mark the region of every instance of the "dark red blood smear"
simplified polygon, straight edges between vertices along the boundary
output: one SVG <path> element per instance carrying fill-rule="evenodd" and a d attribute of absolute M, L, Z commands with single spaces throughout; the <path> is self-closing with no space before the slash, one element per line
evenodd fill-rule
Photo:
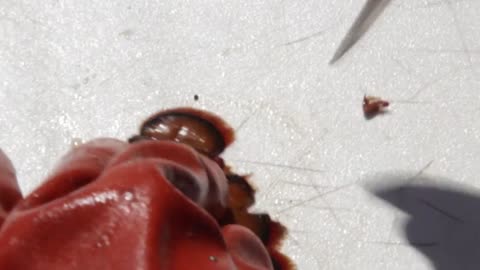
<path fill-rule="evenodd" d="M 280 252 L 282 242 L 287 233 L 287 229 L 281 224 L 279 222 L 271 221 L 269 225 L 269 237 L 266 245 L 269 253 L 271 257 L 273 264 L 275 270 L 291 270 L 296 268 L 294 264 L 289 257 L 284 254 Z"/>
<path fill-rule="evenodd" d="M 275 270 L 289 270 L 294 269 L 294 265 L 290 259 L 279 251 L 281 247 L 282 241 L 285 237 L 287 232 L 286 228 L 281 224 L 275 221 L 272 221 L 268 214 L 257 214 L 249 213 L 248 210 L 255 202 L 255 190 L 251 185 L 247 179 L 247 176 L 242 176 L 229 172 L 227 175 L 229 186 L 229 223 L 238 224 L 248 228 L 258 236 L 266 247 L 269 253 Z"/>

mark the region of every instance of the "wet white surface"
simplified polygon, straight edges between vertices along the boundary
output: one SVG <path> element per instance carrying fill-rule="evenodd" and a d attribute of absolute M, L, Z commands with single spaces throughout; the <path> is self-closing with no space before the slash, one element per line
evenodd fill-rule
<path fill-rule="evenodd" d="M 301 269 L 433 269 L 431 261 L 407 242 L 403 228 L 407 215 L 377 198 L 364 188 L 365 183 L 386 173 L 404 172 L 405 179 L 418 174 L 440 177 L 458 185 L 480 187 L 480 137 L 480 1 L 409 0 L 399 1 L 394 0 L 360 42 L 332 67 L 327 64 L 339 43 L 362 7 L 363 1 L 342 0 L 300 1 L 284 0 L 224 1 L 144 1 L 2 0 L 0 4 L 0 111 L 0 144 L 15 164 L 23 191 L 27 193 L 37 186 L 76 137 L 85 140 L 99 136 L 126 138 L 135 132 L 141 120 L 153 112 L 166 107 L 185 105 L 208 109 L 222 116 L 238 130 L 236 143 L 224 155 L 241 172 L 252 172 L 259 190 L 258 209 L 269 211 L 288 226 L 291 232 L 285 248 Z M 367 122 L 362 116 L 361 103 L 364 93 L 381 96 L 392 101 L 391 112 Z"/>

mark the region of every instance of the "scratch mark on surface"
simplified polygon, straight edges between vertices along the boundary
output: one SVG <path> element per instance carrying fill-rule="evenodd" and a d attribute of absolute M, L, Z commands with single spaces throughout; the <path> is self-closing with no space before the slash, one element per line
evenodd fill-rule
<path fill-rule="evenodd" d="M 430 208 L 456 222 L 460 223 L 464 223 L 464 220 L 461 219 L 455 216 L 440 208 L 434 205 L 430 202 L 424 199 L 420 198 L 418 200 Z"/>
<path fill-rule="evenodd" d="M 354 210 L 347 208 L 339 208 L 328 206 L 330 205 L 324 206 L 317 206 L 309 205 L 305 205 L 301 207 L 303 207 L 309 209 L 314 209 L 320 211 L 328 211 L 339 225 L 343 227 L 342 223 L 341 223 L 336 214 L 336 211 L 342 212 L 346 213 L 344 212 L 350 213 L 355 212 Z M 327 203 L 324 197 L 319 197 L 326 203 Z"/>
<path fill-rule="evenodd" d="M 305 41 L 306 41 L 313 38 L 321 35 L 325 33 L 325 31 L 323 30 L 321 31 L 320 31 L 313 33 L 309 35 L 295 40 L 282 44 L 282 46 L 288 46 Z"/>
<path fill-rule="evenodd" d="M 318 205 L 308 204 L 310 205 L 305 205 L 301 207 L 323 211 L 329 211 L 331 210 L 339 212 L 346 212 L 350 213 L 355 211 L 350 208 L 340 207 L 332 207 L 328 205 Z M 284 206 L 288 207 L 290 203 L 291 204 L 294 203 L 299 203 L 303 202 L 303 200 L 297 199 L 275 199 L 276 203 L 276 206 Z M 321 201 L 326 204 L 328 203 L 325 201 Z"/>
<path fill-rule="evenodd" d="M 321 196 L 322 191 L 316 186 L 313 186 L 313 187 L 317 194 L 318 195 L 320 195 L 320 197 L 325 206 L 324 208 L 318 208 L 318 210 L 321 210 L 326 209 L 330 215 L 331 215 L 335 222 L 338 226 L 343 228 L 344 229 L 343 223 L 340 220 L 334 209 L 331 206 L 324 196 Z M 313 185 L 314 185 L 311 178 L 308 178 L 308 181 Z"/>
<path fill-rule="evenodd" d="M 431 247 L 439 245 L 439 243 L 437 242 L 417 242 L 407 243 L 399 242 L 379 241 L 363 241 L 363 243 L 374 244 L 390 246 L 407 246 L 426 247 Z"/>
<path fill-rule="evenodd" d="M 423 8 L 429 8 L 441 6 L 444 3 L 441 1 L 433 1 L 431 2 L 426 2 L 428 3 L 424 5 Z"/>
<path fill-rule="evenodd" d="M 433 164 L 434 160 L 429 161 L 424 167 L 423 167 L 412 177 L 407 180 L 407 184 L 412 184 L 415 180 L 415 179 L 421 175 Z"/>
<path fill-rule="evenodd" d="M 306 171 L 318 173 L 323 173 L 326 171 L 322 170 L 313 168 L 299 167 L 291 165 L 285 164 L 279 164 L 267 162 L 259 161 L 254 161 L 238 159 L 229 159 L 232 161 L 249 164 L 253 164 L 258 165 L 269 167 L 274 167 L 288 169 L 303 171 Z"/>
<path fill-rule="evenodd" d="M 294 164 L 301 162 L 306 155 L 311 152 L 311 149 L 309 147 L 305 152 L 305 148 L 301 148 L 303 149 L 298 149 L 297 154 L 298 155 L 292 156 L 292 159 L 295 158 Z M 265 189 L 271 191 L 277 185 L 280 178 L 279 175 L 282 171 L 283 170 L 278 170 L 277 173 L 271 176 L 272 181 L 269 183 Z M 288 165 L 291 166 L 293 165 Z"/>
<path fill-rule="evenodd" d="M 414 101 L 421 93 L 430 88 L 430 87 L 443 80 L 448 76 L 452 76 L 456 74 L 462 70 L 462 68 L 457 68 L 453 70 L 445 73 L 427 82 L 421 86 L 419 88 L 413 95 L 406 99 L 406 101 Z"/>
<path fill-rule="evenodd" d="M 286 12 L 285 5 L 284 1 L 281 1 L 281 7 L 282 25 L 283 25 L 282 29 L 284 33 L 285 37 L 285 40 L 288 40 L 289 38 L 288 32 L 287 29 L 287 17 Z"/>
<path fill-rule="evenodd" d="M 388 234 L 387 239 L 387 241 L 391 241 L 390 240 L 393 235 L 394 230 L 396 222 L 397 222 L 398 218 L 398 212 L 399 210 L 393 212 L 394 216 L 391 223 Z"/>
<path fill-rule="evenodd" d="M 301 244 L 299 240 L 293 236 L 291 236 L 289 237 L 292 242 L 303 251 L 310 254 L 310 256 L 312 256 L 315 261 L 317 265 L 317 267 L 320 267 L 320 262 L 317 257 L 316 255 L 311 252 L 311 248 L 305 249 L 305 247 Z M 296 232 L 301 233 L 299 232 L 309 233 L 313 233 L 315 232 L 301 231 L 299 230 Z"/>
<path fill-rule="evenodd" d="M 309 202 L 313 201 L 319 198 L 327 195 L 332 194 L 339 191 L 343 189 L 354 185 L 356 183 L 354 182 L 352 183 L 346 184 L 335 188 L 329 191 L 323 192 L 309 198 L 300 202 L 296 203 L 278 211 L 276 212 L 278 213 L 282 213 L 287 211 L 293 208 L 304 205 Z"/>
<path fill-rule="evenodd" d="M 418 53 L 425 53 L 444 54 L 463 54 L 466 52 L 462 49 L 443 49 L 423 48 L 416 48 L 414 49 L 409 49 L 399 50 L 402 51 L 407 51 Z M 474 49 L 468 51 L 472 54 L 480 54 L 480 50 Z"/>
<path fill-rule="evenodd" d="M 299 186 L 312 187 L 318 190 L 317 188 L 327 188 L 331 186 L 323 185 L 313 184 L 301 183 L 292 181 L 284 180 L 279 180 L 278 182 L 291 185 Z"/>
<path fill-rule="evenodd" d="M 398 59 L 394 57 L 391 57 L 392 60 L 404 71 L 409 75 L 414 75 L 412 71 L 402 62 Z"/>
<path fill-rule="evenodd" d="M 424 9 L 436 7 L 441 6 L 444 4 L 442 1 L 428 1 L 424 4 L 415 5 L 411 5 L 409 4 L 405 5 L 401 2 L 397 4 L 393 3 L 392 4 L 394 7 L 406 10 L 411 10 Z"/>
<path fill-rule="evenodd" d="M 408 245 L 419 247 L 433 247 L 438 245 L 441 243 L 435 242 L 412 242 L 407 244 L 410 244 Z"/>
<path fill-rule="evenodd" d="M 432 104 L 432 102 L 428 101 L 423 101 L 407 100 L 394 100 L 390 99 L 389 101 L 393 103 L 402 104 Z"/>
<path fill-rule="evenodd" d="M 238 133 L 244 126 L 258 111 L 261 106 L 258 106 L 255 110 L 244 119 L 235 130 L 236 133 Z"/>
<path fill-rule="evenodd" d="M 329 203 L 324 196 L 320 195 L 320 193 L 319 192 L 320 198 L 325 205 L 325 207 L 324 208 L 320 208 L 314 207 L 317 208 L 319 210 L 327 210 L 328 212 L 332 217 L 337 225 L 343 229 L 344 229 L 344 225 L 343 224 L 340 220 L 334 209 Z"/>
<path fill-rule="evenodd" d="M 451 1 L 447 0 L 443 0 L 446 4 L 452 15 L 452 17 L 454 21 L 455 27 L 460 38 L 462 48 L 466 57 L 469 66 L 471 70 L 471 71 L 475 73 L 474 66 L 473 68 L 472 56 L 470 53 L 465 37 L 465 35 L 462 30 L 460 26 L 460 24 L 458 16 L 453 7 Z"/>

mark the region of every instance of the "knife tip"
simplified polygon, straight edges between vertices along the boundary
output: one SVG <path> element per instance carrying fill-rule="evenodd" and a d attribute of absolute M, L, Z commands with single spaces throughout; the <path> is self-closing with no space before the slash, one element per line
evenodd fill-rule
<path fill-rule="evenodd" d="M 328 65 L 332 65 L 340 59 L 344 53 L 344 50 L 337 50 L 333 56 L 328 63 L 330 64 Z"/>

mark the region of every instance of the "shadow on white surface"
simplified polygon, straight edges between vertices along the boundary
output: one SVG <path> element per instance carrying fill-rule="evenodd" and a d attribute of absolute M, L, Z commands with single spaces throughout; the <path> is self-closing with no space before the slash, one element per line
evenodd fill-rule
<path fill-rule="evenodd" d="M 478 269 L 480 262 L 480 214 L 480 192 L 469 187 L 447 185 L 454 181 L 432 177 L 421 177 L 399 184 L 399 179 L 391 179 L 392 177 L 385 179 L 388 183 L 398 183 L 387 186 L 371 185 L 368 189 L 377 196 L 410 216 L 403 228 L 408 243 L 426 256 L 437 270 L 463 269 L 461 270 Z"/>

